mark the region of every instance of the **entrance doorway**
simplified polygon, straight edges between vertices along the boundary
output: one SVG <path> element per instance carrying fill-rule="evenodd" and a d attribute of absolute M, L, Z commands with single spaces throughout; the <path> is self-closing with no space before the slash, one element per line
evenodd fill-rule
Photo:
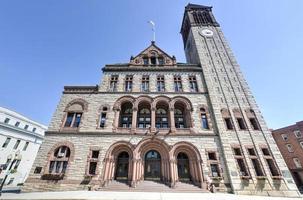
<path fill-rule="evenodd" d="M 115 180 L 128 180 L 128 176 L 129 160 L 129 154 L 126 152 L 121 152 L 118 156 L 117 160 L 117 164 L 115 176 Z"/>
<path fill-rule="evenodd" d="M 178 173 L 178 177 L 180 182 L 189 182 L 191 181 L 189 165 L 189 161 L 188 156 L 184 153 L 179 153 L 177 157 L 177 163 Z"/>
<path fill-rule="evenodd" d="M 154 150 L 150 150 L 152 151 L 147 152 L 145 156 L 145 161 L 144 176 L 145 180 L 161 181 L 161 158 L 160 154 L 156 151 Z"/>

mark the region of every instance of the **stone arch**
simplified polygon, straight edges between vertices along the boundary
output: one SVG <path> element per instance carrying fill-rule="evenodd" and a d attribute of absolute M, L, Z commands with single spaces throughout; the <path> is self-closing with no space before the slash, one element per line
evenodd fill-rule
<path fill-rule="evenodd" d="M 104 161 L 104 166 L 103 175 L 102 182 L 101 180 L 103 186 L 115 178 L 115 175 L 117 167 L 117 159 L 120 153 L 125 152 L 127 152 L 129 156 L 128 165 L 128 175 L 127 179 L 129 185 L 131 182 L 132 175 L 133 169 L 133 162 L 132 164 L 133 156 L 133 152 L 134 148 L 132 144 L 128 142 L 124 141 L 118 141 L 111 145 L 109 149 L 107 151 L 103 163 Z"/>
<path fill-rule="evenodd" d="M 171 112 L 170 98 L 169 98 L 165 96 L 159 96 L 155 98 L 152 104 L 152 106 L 155 110 L 155 124 L 156 128 L 170 128 L 172 124 L 173 112 Z M 166 117 L 166 121 L 162 121 L 165 119 Z"/>
<path fill-rule="evenodd" d="M 127 102 L 131 103 L 134 108 L 134 106 L 135 98 L 131 96 L 122 96 L 124 97 L 120 97 L 114 104 L 113 109 L 115 110 L 119 110 L 121 109 L 121 105 L 126 102 Z"/>
<path fill-rule="evenodd" d="M 88 102 L 83 99 L 79 98 L 75 99 L 69 102 L 66 106 L 64 110 L 65 112 L 72 111 L 87 111 L 88 109 Z"/>
<path fill-rule="evenodd" d="M 134 108 L 138 108 L 138 107 L 140 104 L 145 102 L 149 104 L 150 106 L 151 107 L 153 99 L 150 97 L 146 95 L 141 95 L 143 96 L 138 96 L 140 97 L 136 98 L 134 105 Z"/>
<path fill-rule="evenodd" d="M 169 107 L 169 109 L 171 105 L 170 103 L 171 99 L 169 97 L 165 96 L 161 96 L 163 95 L 155 97 L 152 103 L 152 107 L 155 108 L 156 108 L 157 104 L 161 102 L 165 102 Z"/>
<path fill-rule="evenodd" d="M 193 107 L 189 99 L 186 98 L 181 96 L 177 96 L 173 98 L 170 103 L 172 108 L 174 108 L 175 103 L 179 102 L 183 103 L 188 111 L 192 111 L 193 109 Z"/>
<path fill-rule="evenodd" d="M 198 149 L 192 144 L 191 143 L 182 141 L 175 144 L 173 146 L 170 152 L 170 157 L 171 157 L 175 160 L 173 167 L 173 178 L 175 182 L 178 182 L 179 180 L 178 174 L 177 157 L 179 153 L 185 153 L 188 157 L 189 161 L 189 165 L 191 178 L 193 183 L 198 186 L 203 187 L 204 178 L 203 177 L 203 172 L 201 164 L 202 164 L 202 159 Z"/>
<path fill-rule="evenodd" d="M 194 127 L 193 121 L 192 118 L 192 114 L 193 108 L 191 103 L 187 98 L 178 96 L 176 97 L 174 97 L 171 102 L 171 106 L 169 107 L 173 108 L 174 112 L 175 122 L 177 130 L 179 128 L 183 128 L 180 126 L 184 126 L 186 128 L 190 128 Z M 183 121 L 186 121 L 179 125 L 178 124 L 178 119 L 176 119 L 180 117 L 177 117 L 176 116 L 176 111 L 179 111 L 175 109 L 178 107 L 183 109 L 183 114 L 182 112 L 183 117 Z M 181 115 L 179 116 L 182 117 Z M 179 126 L 181 127 L 178 127 Z"/>

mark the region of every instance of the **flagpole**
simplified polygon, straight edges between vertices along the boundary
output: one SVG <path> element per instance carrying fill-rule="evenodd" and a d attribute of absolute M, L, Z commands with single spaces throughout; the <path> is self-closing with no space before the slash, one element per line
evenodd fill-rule
<path fill-rule="evenodd" d="M 155 23 L 154 22 L 150 20 L 150 21 L 147 22 L 152 25 L 153 36 L 153 40 L 151 41 L 155 42 L 156 38 L 155 29 Z"/>

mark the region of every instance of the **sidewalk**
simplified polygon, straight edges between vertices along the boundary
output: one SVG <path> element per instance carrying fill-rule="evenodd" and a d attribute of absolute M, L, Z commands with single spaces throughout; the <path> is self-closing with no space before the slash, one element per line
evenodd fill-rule
<path fill-rule="evenodd" d="M 292 198 L 274 197 L 254 196 L 238 195 L 218 193 L 212 194 L 214 193 L 169 193 L 147 192 L 124 192 L 102 191 L 71 191 L 67 192 L 48 192 L 26 193 L 15 194 L 9 193 L 3 193 L 0 199 L 29 199 L 33 200 L 40 199 L 54 199 L 58 200 L 63 199 L 89 199 L 112 200 L 205 200 L 266 200 L 299 200 L 303 198 Z"/>

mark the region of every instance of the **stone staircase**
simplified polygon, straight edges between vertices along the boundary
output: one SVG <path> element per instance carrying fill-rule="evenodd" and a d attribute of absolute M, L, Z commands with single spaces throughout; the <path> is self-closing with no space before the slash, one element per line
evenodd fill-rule
<path fill-rule="evenodd" d="M 179 182 L 176 184 L 175 188 L 171 188 L 168 186 L 160 182 L 150 181 L 143 181 L 139 182 L 135 188 L 129 187 L 126 182 L 119 181 L 113 180 L 106 186 L 102 188 L 99 189 L 102 191 L 119 191 L 148 192 L 198 192 L 196 193 L 208 192 L 207 190 L 203 189 L 200 188 L 192 184 Z"/>

